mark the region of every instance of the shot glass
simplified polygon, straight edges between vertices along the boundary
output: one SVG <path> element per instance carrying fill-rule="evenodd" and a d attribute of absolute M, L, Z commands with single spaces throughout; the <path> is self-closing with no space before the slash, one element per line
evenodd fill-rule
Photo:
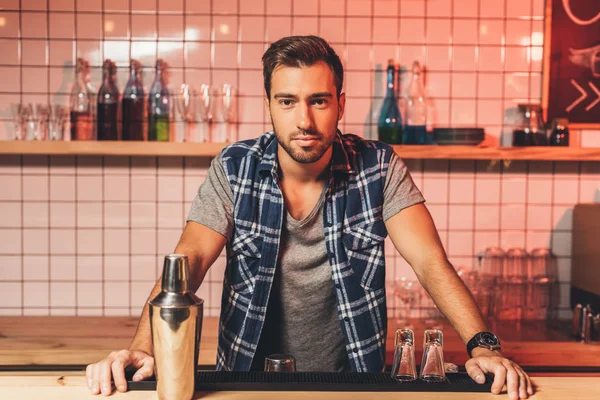
<path fill-rule="evenodd" d="M 412 330 L 408 329 L 397 329 L 395 335 L 395 349 L 391 375 L 392 379 L 403 382 L 413 381 L 417 379 L 417 375 L 415 362 L 414 345 L 414 334 Z"/>
<path fill-rule="evenodd" d="M 264 372 L 296 372 L 295 358 L 291 355 L 285 354 L 272 354 L 265 358 L 265 363 Z"/>
<path fill-rule="evenodd" d="M 424 349 L 419 378 L 420 379 L 426 382 L 442 382 L 446 380 L 443 357 L 443 335 L 441 330 L 432 329 L 424 331 Z"/>

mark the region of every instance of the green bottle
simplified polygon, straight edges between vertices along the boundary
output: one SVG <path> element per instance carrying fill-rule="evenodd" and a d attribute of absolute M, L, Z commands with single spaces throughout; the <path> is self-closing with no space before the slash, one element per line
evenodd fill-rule
<path fill-rule="evenodd" d="M 402 144 L 403 134 L 403 126 L 401 114 L 399 110 L 395 89 L 395 71 L 394 60 L 391 58 L 388 62 L 387 73 L 387 89 L 378 122 L 378 139 L 389 144 Z"/>
<path fill-rule="evenodd" d="M 160 58 L 156 63 L 156 75 L 149 94 L 148 109 L 148 141 L 170 141 L 170 128 L 172 101 L 170 93 L 165 81 L 164 72 L 166 65 Z"/>

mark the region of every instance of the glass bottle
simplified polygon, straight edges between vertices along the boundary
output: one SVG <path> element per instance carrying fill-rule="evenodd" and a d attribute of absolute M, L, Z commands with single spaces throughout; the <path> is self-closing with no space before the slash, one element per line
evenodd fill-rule
<path fill-rule="evenodd" d="M 136 60 L 132 59 L 130 63 L 130 76 L 123 93 L 122 106 L 122 136 L 123 140 L 136 140 L 141 141 L 145 140 L 144 119 L 144 107 L 145 97 L 142 79 L 142 75 L 141 64 Z"/>
<path fill-rule="evenodd" d="M 558 118 L 553 121 L 553 127 L 550 136 L 550 146 L 569 146 L 569 136 L 568 119 L 564 118 Z"/>
<path fill-rule="evenodd" d="M 166 65 L 163 60 L 159 59 L 156 63 L 156 75 L 150 91 L 148 103 L 148 141 L 170 141 L 170 127 L 171 107 L 172 99 L 166 83 L 164 72 Z"/>
<path fill-rule="evenodd" d="M 402 144 L 403 134 L 403 130 L 402 119 L 396 97 L 395 84 L 395 70 L 394 59 L 388 60 L 387 75 L 387 89 L 378 122 L 378 139 L 389 144 Z"/>
<path fill-rule="evenodd" d="M 81 58 L 77 58 L 76 69 L 75 82 L 71 91 L 70 100 L 70 120 L 71 140 L 95 140 L 94 119 L 94 100 L 95 94 L 93 88 L 88 82 L 89 68 L 88 62 Z"/>
<path fill-rule="evenodd" d="M 406 115 L 406 125 L 404 135 L 404 144 L 428 144 L 426 127 L 427 123 L 427 100 L 423 83 L 422 71 L 419 61 L 414 61 L 412 69 L 412 79 L 408 89 L 408 97 Z"/>
<path fill-rule="evenodd" d="M 119 92 L 114 80 L 114 76 L 116 72 L 115 64 L 108 58 L 103 65 L 103 83 L 98 92 L 97 113 L 97 136 L 98 140 L 119 140 L 118 130 L 118 114 Z"/>

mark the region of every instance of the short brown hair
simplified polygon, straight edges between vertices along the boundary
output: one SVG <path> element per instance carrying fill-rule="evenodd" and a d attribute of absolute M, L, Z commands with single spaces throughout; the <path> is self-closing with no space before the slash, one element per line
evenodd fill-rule
<path fill-rule="evenodd" d="M 339 57 L 330 45 L 322 38 L 315 36 L 289 36 L 272 43 L 262 57 L 264 81 L 264 87 L 268 98 L 270 99 L 271 79 L 273 71 L 280 65 L 299 68 L 309 66 L 321 61 L 325 62 L 330 68 L 333 74 L 338 98 L 341 95 L 343 83 L 343 67 Z"/>

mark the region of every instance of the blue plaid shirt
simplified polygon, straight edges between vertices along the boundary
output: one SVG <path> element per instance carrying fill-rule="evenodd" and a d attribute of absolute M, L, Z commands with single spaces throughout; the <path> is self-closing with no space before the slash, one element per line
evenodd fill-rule
<path fill-rule="evenodd" d="M 384 186 L 389 162 L 393 149 L 384 143 L 364 140 L 354 135 L 343 135 L 338 132 L 334 141 L 330 174 L 324 208 L 324 234 L 337 300 L 337 309 L 350 365 L 354 372 L 380 372 L 385 366 L 385 345 L 387 329 L 384 241 L 387 234 L 382 215 Z M 277 141 L 272 131 L 255 139 L 239 142 L 226 147 L 222 153 L 222 164 L 229 181 L 233 196 L 233 231 L 227 247 L 227 264 L 224 281 L 218 339 L 217 370 L 249 370 L 261 335 L 278 258 L 283 216 L 285 211 L 283 197 L 278 184 Z"/>

